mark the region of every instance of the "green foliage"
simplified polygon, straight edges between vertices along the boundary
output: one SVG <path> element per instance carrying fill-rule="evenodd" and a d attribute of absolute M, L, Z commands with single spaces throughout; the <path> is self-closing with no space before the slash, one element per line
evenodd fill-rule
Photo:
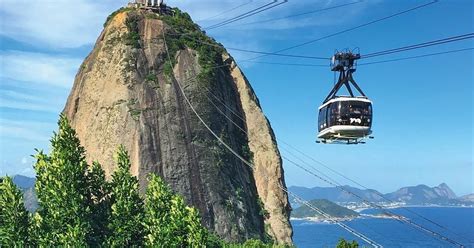
<path fill-rule="evenodd" d="M 29 222 L 28 213 L 23 203 L 22 193 L 16 186 L 10 177 L 3 178 L 0 178 L 0 247 L 25 247 L 29 245 L 28 236 L 29 238 L 28 230 Z"/>
<path fill-rule="evenodd" d="M 80 247 L 86 245 L 87 238 L 91 231 L 89 215 L 90 211 L 88 204 L 88 192 L 86 172 L 87 168 L 84 149 L 80 144 L 75 131 L 71 127 L 66 117 L 61 115 L 59 121 L 59 132 L 55 133 L 51 141 L 52 147 L 50 155 L 46 155 L 40 150 L 35 157 L 37 161 L 34 167 L 36 171 L 37 177 L 35 186 L 39 202 L 39 210 L 34 219 L 36 241 L 39 246 L 65 246 Z"/>
<path fill-rule="evenodd" d="M 166 37 L 168 48 L 172 61 L 172 65 L 165 65 L 164 70 L 166 74 L 172 72 L 172 69 L 176 63 L 175 55 L 179 50 L 183 50 L 187 47 L 192 49 L 198 52 L 198 61 L 201 67 L 201 71 L 197 78 L 199 82 L 210 84 L 212 80 L 216 80 L 216 71 L 212 68 L 223 64 L 222 55 L 225 51 L 222 45 L 219 44 L 209 37 L 201 30 L 199 26 L 195 24 L 187 13 L 183 12 L 176 8 L 173 9 L 174 15 L 172 16 L 162 16 L 161 18 L 172 30 L 167 30 Z"/>
<path fill-rule="evenodd" d="M 88 204 L 91 211 L 91 221 L 92 233 L 89 238 L 89 244 L 103 244 L 105 240 L 109 233 L 108 226 L 108 219 L 110 216 L 110 209 L 111 205 L 110 200 L 110 184 L 106 181 L 105 177 L 105 173 L 101 166 L 98 162 L 94 162 L 92 166 L 89 169 L 87 175 L 87 182 L 89 193 L 89 200 Z"/>
<path fill-rule="evenodd" d="M 107 18 L 106 21 L 103 26 L 106 27 L 115 16 L 120 13 L 125 12 L 132 10 L 132 8 L 127 8 L 123 7 L 119 9 L 110 14 Z"/>
<path fill-rule="evenodd" d="M 140 40 L 139 27 L 139 22 L 141 18 L 138 14 L 134 13 L 130 13 L 127 18 L 125 22 L 126 25 L 128 30 L 128 33 L 124 36 L 125 44 L 133 47 L 134 48 L 141 48 Z"/>
<path fill-rule="evenodd" d="M 151 175 L 146 195 L 145 206 L 145 227 L 147 234 L 145 238 L 145 246 L 154 247 L 160 246 L 165 247 L 204 247 L 206 243 L 207 233 L 200 223 L 200 218 L 196 209 L 186 206 L 182 197 L 173 194 L 169 188 L 161 178 L 155 175 Z"/>
<path fill-rule="evenodd" d="M 349 242 L 344 239 L 341 238 L 339 241 L 339 242 L 336 247 L 337 248 L 358 248 L 359 246 L 357 242 L 353 240 L 352 242 Z"/>
<path fill-rule="evenodd" d="M 110 231 L 110 234 L 107 239 L 107 246 L 112 247 L 138 247 L 143 245 L 144 230 L 143 232 L 144 213 L 143 202 L 139 194 L 139 187 L 138 180 L 130 174 L 130 161 L 128 153 L 123 146 L 120 146 L 116 155 L 117 168 L 112 176 L 111 187 L 111 212 L 108 227 Z"/>
<path fill-rule="evenodd" d="M 348 218 L 356 217 L 360 214 L 354 211 L 344 207 L 337 205 L 337 204 L 325 199 L 316 199 L 309 202 L 309 203 L 314 206 L 331 216 L 339 218 L 343 218 L 350 217 Z M 298 218 L 313 217 L 320 217 L 320 214 L 315 211 L 307 206 L 302 206 L 292 211 L 292 217 Z"/>
<path fill-rule="evenodd" d="M 269 213 L 265 208 L 264 204 L 261 198 L 259 197 L 257 200 L 257 201 L 259 208 L 259 214 L 266 219 L 269 218 Z"/>

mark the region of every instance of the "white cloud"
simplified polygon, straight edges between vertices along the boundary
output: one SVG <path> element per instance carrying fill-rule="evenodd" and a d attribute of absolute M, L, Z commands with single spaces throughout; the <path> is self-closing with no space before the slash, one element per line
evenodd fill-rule
<path fill-rule="evenodd" d="M 73 48 L 93 43 L 97 37 L 107 16 L 114 10 L 121 6 L 125 5 L 126 0 L 117 1 L 107 0 L 93 1 L 95 0 L 42 0 L 38 1 L 28 0 L 0 0 L 0 10 L 2 26 L 0 30 L 0 34 L 26 43 L 38 46 L 46 46 L 54 48 Z"/>
<path fill-rule="evenodd" d="M 0 119 L 0 137 L 3 139 L 7 138 L 20 140 L 27 141 L 39 141 L 43 142 L 50 139 L 50 137 L 46 136 L 45 133 L 51 134 L 56 129 L 56 125 L 53 123 L 40 122 L 26 121 L 19 121 L 3 119 Z"/>
<path fill-rule="evenodd" d="M 0 52 L 1 62 L 0 73 L 0 77 L 2 80 L 9 79 L 46 85 L 68 88 L 72 85 L 76 71 L 77 71 L 81 63 L 80 59 L 57 56 L 38 53 L 34 53 L 15 51 L 9 51 L 5 52 Z"/>

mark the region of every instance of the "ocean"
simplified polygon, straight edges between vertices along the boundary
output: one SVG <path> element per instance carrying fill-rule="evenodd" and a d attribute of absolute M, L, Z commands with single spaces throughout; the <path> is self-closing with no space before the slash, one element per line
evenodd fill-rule
<path fill-rule="evenodd" d="M 409 225 L 401 223 L 397 220 L 391 219 L 365 217 L 349 221 L 343 223 L 355 229 L 385 247 L 401 247 L 405 248 L 426 247 L 434 248 L 449 247 L 457 247 L 448 242 L 437 239 L 432 236 L 418 230 Z M 435 225 L 402 208 L 390 209 L 391 212 L 402 215 L 409 218 L 413 221 L 444 235 L 462 244 L 467 248 L 474 248 L 474 208 L 440 207 L 408 207 L 407 209 L 431 220 L 444 227 L 444 228 Z M 294 238 L 295 245 L 300 248 L 319 247 L 327 247 L 334 248 L 341 237 L 347 240 L 357 240 L 362 247 L 372 247 L 335 224 L 310 222 L 310 221 L 293 220 Z M 368 209 L 361 212 L 363 214 L 376 215 L 380 210 Z"/>

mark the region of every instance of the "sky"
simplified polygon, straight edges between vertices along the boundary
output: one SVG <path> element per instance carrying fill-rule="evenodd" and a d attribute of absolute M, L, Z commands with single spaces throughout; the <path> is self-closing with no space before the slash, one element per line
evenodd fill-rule
<path fill-rule="evenodd" d="M 317 64 L 326 64 L 325 61 L 268 56 L 254 60 L 255 54 L 229 50 L 243 70 L 258 95 L 261 105 L 275 132 L 283 155 L 298 160 L 285 150 L 285 141 L 324 165 L 302 158 L 341 184 L 353 184 L 323 167 L 329 167 L 366 186 L 387 193 L 404 186 L 423 184 L 430 186 L 446 183 L 459 195 L 474 193 L 473 142 L 473 51 L 469 51 L 388 63 L 360 66 L 353 76 L 374 104 L 373 139 L 362 145 L 327 145 L 315 143 L 317 132 L 317 109 L 332 88 L 334 75 L 328 67 L 318 67 L 263 64 L 258 62 Z M 35 148 L 48 150 L 50 137 L 57 126 L 56 121 L 65 103 L 80 64 L 92 49 L 107 16 L 113 11 L 126 4 L 128 0 L 75 0 L 73 4 L 66 0 L 0 0 L 0 175 L 34 175 L 32 154 Z M 431 1 L 385 0 L 290 0 L 276 8 L 219 28 L 207 30 L 208 34 L 227 47 L 272 52 L 347 29 Z M 474 28 L 473 20 L 474 2 L 469 0 L 441 0 L 430 6 L 371 25 L 287 51 L 284 53 L 325 57 L 331 57 L 336 49 L 359 48 L 362 54 L 370 53 L 472 32 Z M 270 2 L 259 0 L 208 0 L 196 1 L 170 0 L 164 2 L 188 12 L 201 27 L 205 28 Z M 365 60 L 365 62 L 393 59 L 474 47 L 473 39 Z M 289 163 L 284 161 L 285 174 L 287 185 L 308 186 L 330 186 Z M 250 23 L 339 5 L 354 4 L 293 18 L 257 24 Z M 218 14 L 246 3 L 246 5 L 222 15 Z"/>

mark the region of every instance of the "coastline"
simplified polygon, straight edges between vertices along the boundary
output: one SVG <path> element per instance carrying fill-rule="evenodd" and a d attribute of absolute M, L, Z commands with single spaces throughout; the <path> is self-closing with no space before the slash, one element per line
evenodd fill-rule
<path fill-rule="evenodd" d="M 401 219 L 406 217 L 401 218 L 397 216 L 384 214 L 383 213 L 377 214 L 364 214 L 360 212 L 367 210 L 378 210 L 375 208 L 360 208 L 358 209 L 352 209 L 360 214 L 358 216 L 336 217 L 330 219 L 321 217 L 306 217 L 302 218 L 290 217 L 290 221 L 305 221 L 315 223 L 328 223 L 330 224 L 335 222 L 346 221 L 352 221 L 358 219 Z M 466 206 L 456 206 L 434 205 L 404 205 L 402 206 L 396 206 L 386 207 L 386 209 L 412 208 L 473 208 L 474 210 L 474 205 Z"/>

